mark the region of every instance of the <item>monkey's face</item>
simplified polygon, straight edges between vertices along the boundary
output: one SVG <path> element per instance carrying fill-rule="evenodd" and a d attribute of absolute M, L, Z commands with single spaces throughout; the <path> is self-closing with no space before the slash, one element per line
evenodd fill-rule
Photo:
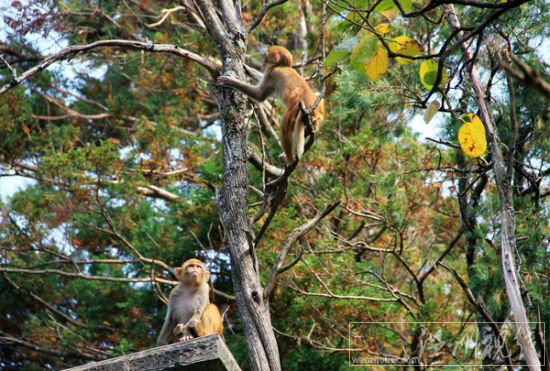
<path fill-rule="evenodd" d="M 195 281 L 199 279 L 199 277 L 203 274 L 203 270 L 202 265 L 196 264 L 191 264 L 186 267 L 185 274 L 189 276 L 187 277 L 192 277 Z"/>
<path fill-rule="evenodd" d="M 268 48 L 265 54 L 265 61 L 266 67 L 273 66 L 281 66 L 290 67 L 292 64 L 292 54 L 285 48 L 281 46 L 272 46 Z"/>
<path fill-rule="evenodd" d="M 184 263 L 181 268 L 177 268 L 176 273 L 179 279 L 187 285 L 195 287 L 199 286 L 203 284 L 209 280 L 210 274 L 204 267 L 202 263 L 196 259 L 190 259 Z"/>

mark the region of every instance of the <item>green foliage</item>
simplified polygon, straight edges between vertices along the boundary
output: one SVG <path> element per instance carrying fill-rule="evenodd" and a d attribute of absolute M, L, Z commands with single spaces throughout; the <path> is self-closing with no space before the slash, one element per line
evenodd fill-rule
<path fill-rule="evenodd" d="M 479 112 L 459 46 L 431 58 L 453 33 L 445 20 L 443 7 L 436 7 L 423 17 L 401 16 L 396 1 L 364 1 L 327 3 L 326 27 L 322 28 L 321 2 L 313 1 L 307 20 L 310 59 L 319 56 L 321 33 L 327 54 L 322 74 L 335 72 L 326 82 L 326 117 L 314 145 L 291 175 L 287 195 L 256 250 L 261 281 L 265 283 L 283 245 L 294 230 L 336 201 L 342 204 L 295 243 L 284 263 L 300 258 L 296 265 L 280 275 L 269 302 L 284 370 L 348 370 L 348 347 L 357 345 L 366 354 L 410 354 L 418 321 L 457 322 L 481 318 L 449 271 L 434 263 L 440 260 L 460 277 L 495 320 L 507 322 L 509 311 L 500 261 L 499 199 L 490 168 L 491 154 L 469 159 L 457 146 L 462 114 Z M 226 236 L 219 219 L 216 201 L 224 170 L 216 101 L 211 98 L 213 80 L 200 65 L 178 56 L 109 48 L 73 56 L 76 72 L 66 75 L 67 66 L 46 71 L 0 97 L 0 180 L 19 173 L 35 181 L 0 204 L 0 330 L 4 338 L 13 337 L 64 355 L 58 356 L 9 343 L 0 348 L 0 368 L 60 368 L 151 348 L 162 324 L 167 307 L 161 299 L 171 290 L 172 268 L 191 256 L 206 259 L 216 289 L 233 295 Z M 547 100 L 530 86 L 513 78 L 514 106 L 495 51 L 507 47 L 542 76 L 548 67 L 535 48 L 549 31 L 543 19 L 549 4 L 538 1 L 508 10 L 478 35 L 480 43 L 476 63 L 484 79 L 493 78 L 489 103 L 506 153 L 515 134 L 513 192 L 520 273 L 535 308 L 540 308 L 543 319 L 550 316 L 546 289 L 548 210 L 546 193 L 549 150 Z M 144 26 L 160 20 L 151 15 L 173 7 L 171 3 L 150 4 L 149 10 L 135 4 L 67 2 L 60 6 L 46 6 L 56 23 L 44 23 L 44 32 L 56 29 L 68 44 L 141 37 L 191 50 L 216 64 L 220 60 L 214 44 L 186 11 L 174 10 L 160 26 Z M 288 2 L 270 9 L 260 26 L 247 37 L 248 55 L 259 62 L 263 46 L 273 44 L 293 46 L 299 38 L 294 20 L 300 16 L 300 2 Z M 247 343 L 236 303 L 217 295 L 214 301 L 226 311 L 225 340 L 240 365 L 247 370 Z M 442 143 L 423 142 L 407 126 L 415 114 L 423 115 L 427 104 L 430 118 L 439 111 Z M 263 142 L 267 162 L 282 167 L 275 159 L 281 151 L 277 141 L 259 129 L 252 114 L 249 141 L 258 149 Z M 467 28 L 476 28 L 493 9 L 456 6 Z M 378 342 L 354 344 L 349 336 L 350 322 L 364 322 Z M 242 15 L 248 27 L 264 6 L 264 1 L 246 3 Z M 36 49 L 10 34 L 5 46 L 32 56 Z M 263 191 L 268 178 L 251 165 L 249 188 Z M 414 58 L 376 59 L 384 40 L 390 51 Z M 250 191 L 248 218 L 260 209 L 262 198 Z M 19 74 L 37 63 L 34 59 L 18 62 L 9 57 Z M 428 97 L 435 82 L 439 60 L 443 60 L 444 76 L 438 88 Z M 399 1 L 404 11 L 420 12 L 420 1 Z M 272 116 L 274 125 L 280 120 L 283 107 L 276 100 Z M 454 342 L 458 334 L 446 327 L 441 334 Z M 488 184 L 476 195 L 476 187 L 487 174 Z M 512 108 L 517 115 L 518 131 L 512 131 Z M 10 78 L 8 69 L 0 70 L 2 85 Z M 446 348 L 440 363 L 454 361 Z M 250 228 L 256 234 L 265 217 Z M 313 67 L 305 65 L 306 76 L 313 76 Z M 159 189 L 168 193 L 169 198 L 154 192 Z M 304 51 L 292 50 L 297 58 Z"/>

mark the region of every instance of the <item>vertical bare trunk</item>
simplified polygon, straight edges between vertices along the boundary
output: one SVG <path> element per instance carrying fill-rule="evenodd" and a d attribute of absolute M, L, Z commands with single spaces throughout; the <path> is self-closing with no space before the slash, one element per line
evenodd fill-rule
<path fill-rule="evenodd" d="M 223 146 L 224 164 L 223 185 L 219 199 L 219 211 L 227 235 L 231 258 L 231 271 L 238 308 L 241 316 L 248 347 L 250 366 L 252 370 L 280 370 L 280 364 L 277 345 L 271 323 L 268 302 L 263 300 L 263 288 L 260 281 L 252 245 L 252 236 L 249 225 L 247 200 L 248 188 L 247 157 L 246 153 L 248 128 L 245 123 L 244 104 L 241 98 L 240 102 L 225 101 L 223 108 Z"/>
<path fill-rule="evenodd" d="M 245 111 L 246 102 L 241 94 L 236 93 L 233 89 L 220 89 L 212 86 L 212 92 L 220 108 L 222 121 L 222 143 L 224 170 L 223 175 L 223 184 L 218 196 L 219 213 L 227 235 L 231 259 L 231 271 L 236 299 L 243 326 L 248 349 L 249 365 L 252 370 L 265 371 L 270 370 L 279 371 L 281 367 L 276 339 L 271 323 L 268 300 L 264 300 L 263 288 L 259 276 L 258 266 L 252 244 L 253 236 L 249 220 L 247 199 L 249 183 L 247 166 L 248 126 Z M 243 63 L 246 49 L 246 30 L 243 25 L 239 1 L 218 0 L 215 4 L 210 0 L 196 0 L 208 30 L 222 57 L 222 73 L 245 80 Z"/>
<path fill-rule="evenodd" d="M 252 244 L 253 239 L 248 216 L 248 208 L 247 199 L 249 182 L 247 168 L 247 146 L 248 126 L 246 125 L 245 106 L 244 100 L 231 91 L 230 98 L 223 101 L 222 106 L 222 139 L 224 162 L 223 184 L 219 197 L 219 212 L 227 235 L 231 258 L 231 272 L 238 308 L 241 316 L 248 348 L 250 366 L 252 370 L 280 370 L 280 363 L 277 345 L 271 324 L 268 300 L 264 301 L 263 288 L 260 281 L 256 258 Z M 230 60 L 235 61 L 243 60 L 236 56 Z"/>
<path fill-rule="evenodd" d="M 521 296 L 519 279 L 515 261 L 516 244 L 514 212 L 511 188 L 511 177 L 507 174 L 505 160 L 500 148 L 500 142 L 494 121 L 484 100 L 484 93 L 479 80 L 476 64 L 472 63 L 469 73 L 474 92 L 481 114 L 481 118 L 485 127 L 493 162 L 493 169 L 500 202 L 501 240 L 501 256 L 506 289 L 509 302 L 516 326 L 517 338 L 530 370 L 541 370 L 541 365 L 536 352 L 524 304 Z M 447 5 L 448 21 L 455 30 L 461 29 L 460 23 L 453 5 Z M 466 60 L 472 60 L 473 53 L 467 42 L 462 41 L 461 48 Z M 458 40 L 461 41 L 464 33 L 460 32 L 456 35 Z"/>

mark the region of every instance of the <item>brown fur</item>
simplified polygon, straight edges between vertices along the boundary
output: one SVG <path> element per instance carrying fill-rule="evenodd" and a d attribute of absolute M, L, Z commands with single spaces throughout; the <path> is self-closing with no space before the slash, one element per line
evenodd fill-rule
<path fill-rule="evenodd" d="M 305 140 L 305 127 L 299 103 L 302 101 L 307 109 L 312 108 L 317 97 L 307 83 L 292 67 L 292 55 L 287 49 L 281 46 L 272 46 L 267 50 L 264 61 L 265 65 L 264 77 L 260 83 L 254 86 L 236 79 L 226 76 L 218 77 L 218 83 L 223 86 L 229 86 L 237 89 L 256 100 L 261 101 L 272 95 L 279 97 L 287 107 L 281 123 L 282 136 L 281 145 L 284 151 L 283 159 L 286 164 L 293 162 L 295 157 L 294 144 L 296 143 L 296 154 L 299 159 L 303 156 Z M 324 104 L 322 100 L 311 115 L 312 125 L 317 131 L 324 115 Z"/>
<path fill-rule="evenodd" d="M 197 259 L 188 259 L 180 268 L 176 268 L 176 276 L 180 282 L 170 293 L 168 309 L 163 327 L 157 341 L 157 346 L 168 344 L 178 341 L 187 340 L 195 336 L 203 336 L 211 334 L 223 334 L 223 329 L 222 318 L 216 305 L 209 303 L 209 290 L 208 281 L 210 277 L 210 273 L 205 268 L 202 262 Z"/>

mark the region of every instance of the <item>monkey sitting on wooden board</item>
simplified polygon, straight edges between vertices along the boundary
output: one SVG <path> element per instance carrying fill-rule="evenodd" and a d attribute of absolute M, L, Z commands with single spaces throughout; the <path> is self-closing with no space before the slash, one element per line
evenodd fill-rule
<path fill-rule="evenodd" d="M 284 153 L 280 157 L 285 164 L 290 164 L 295 160 L 294 143 L 296 143 L 296 157 L 300 160 L 304 152 L 305 138 L 305 130 L 304 119 L 300 105 L 301 100 L 307 109 L 312 109 L 317 97 L 305 80 L 292 68 L 292 55 L 287 49 L 281 46 L 271 46 L 264 55 L 264 78 L 255 86 L 228 76 L 220 76 L 217 81 L 220 86 L 226 86 L 235 88 L 257 101 L 264 101 L 267 97 L 274 95 L 284 102 L 286 110 L 281 123 L 282 138 L 281 143 Z M 324 104 L 321 100 L 311 116 L 311 121 L 316 131 L 324 115 Z"/>
<path fill-rule="evenodd" d="M 210 277 L 210 272 L 206 270 L 202 262 L 197 259 L 189 259 L 183 263 L 181 267 L 176 268 L 176 276 L 179 282 L 177 286 L 170 291 L 167 314 L 160 334 L 155 345 L 159 346 L 181 341 L 185 341 L 197 337 L 213 334 L 223 334 L 222 318 L 217 306 L 209 301 L 209 289 L 208 281 Z"/>

